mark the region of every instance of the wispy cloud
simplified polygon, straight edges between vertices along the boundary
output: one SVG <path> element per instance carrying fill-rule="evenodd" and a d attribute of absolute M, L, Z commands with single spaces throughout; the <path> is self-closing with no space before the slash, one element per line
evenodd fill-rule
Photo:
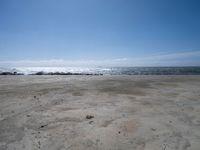
<path fill-rule="evenodd" d="M 144 62 L 144 65 L 157 66 L 191 66 L 189 65 L 195 66 L 200 65 L 200 51 L 185 51 L 183 52 L 170 53 L 160 54 L 154 54 L 154 55 L 142 58 L 138 58 L 137 61 L 141 63 Z"/>
<path fill-rule="evenodd" d="M 36 60 L 38 61 L 32 60 L 28 60 L 10 61 L 0 61 L 0 66 L 5 67 L 40 67 L 67 67 L 76 67 L 81 66 L 85 67 L 98 66 L 120 66 L 125 63 L 127 62 L 128 58 L 119 58 L 117 59 L 96 60 L 67 60 L 59 59 L 41 60 Z"/>
<path fill-rule="evenodd" d="M 162 54 L 156 54 L 149 56 L 144 57 L 126 58 L 107 59 L 105 60 L 65 60 L 61 59 L 41 60 L 38 61 L 34 60 L 29 60 L 9 61 L 0 61 L 0 66 L 3 67 L 80 67 L 84 66 L 88 67 L 95 66 L 191 66 L 196 65 L 196 66 L 200 65 L 200 51 L 185 51 L 185 52 Z"/>

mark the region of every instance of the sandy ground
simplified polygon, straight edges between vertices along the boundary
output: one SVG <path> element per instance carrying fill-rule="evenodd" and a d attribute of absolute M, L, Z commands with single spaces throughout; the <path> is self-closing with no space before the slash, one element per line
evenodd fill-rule
<path fill-rule="evenodd" d="M 200 150 L 200 76 L 0 76 L 0 150 L 97 150 Z"/>

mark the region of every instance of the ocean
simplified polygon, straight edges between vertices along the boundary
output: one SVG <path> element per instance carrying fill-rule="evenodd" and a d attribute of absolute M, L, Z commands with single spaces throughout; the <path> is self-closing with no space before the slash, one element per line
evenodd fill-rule
<path fill-rule="evenodd" d="M 60 73 L 83 74 L 90 74 L 117 75 L 200 75 L 200 67 L 17 67 L 15 68 L 0 68 L 0 74 L 7 72 L 27 75 L 34 74 L 41 72 L 45 74 L 52 73 Z"/>

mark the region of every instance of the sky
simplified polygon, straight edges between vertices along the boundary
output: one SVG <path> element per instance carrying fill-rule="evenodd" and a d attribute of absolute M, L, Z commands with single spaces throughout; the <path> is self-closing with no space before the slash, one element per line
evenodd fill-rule
<path fill-rule="evenodd" d="M 0 66 L 70 66 L 91 65 L 128 66 L 200 66 L 200 0 L 0 0 Z"/>

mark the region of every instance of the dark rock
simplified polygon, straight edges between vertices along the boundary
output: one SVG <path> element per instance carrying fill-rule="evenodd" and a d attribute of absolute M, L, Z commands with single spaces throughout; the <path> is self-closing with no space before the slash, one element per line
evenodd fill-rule
<path fill-rule="evenodd" d="M 92 115 L 88 115 L 87 114 L 86 119 L 91 119 L 95 117 Z"/>
<path fill-rule="evenodd" d="M 42 71 L 40 72 L 35 73 L 35 75 L 44 75 L 46 74 Z"/>
<path fill-rule="evenodd" d="M 25 74 L 14 72 L 0 72 L 0 75 L 23 75 Z"/>
<path fill-rule="evenodd" d="M 13 75 L 13 73 L 9 72 L 2 72 L 1 75 Z"/>
<path fill-rule="evenodd" d="M 103 75 L 104 74 L 90 73 L 78 73 L 64 72 L 50 72 L 46 73 L 42 71 L 32 74 L 29 75 L 91 75 L 95 76 L 99 75 Z"/>
<path fill-rule="evenodd" d="M 43 125 L 41 125 L 40 128 L 43 128 L 49 125 L 47 124 Z"/>

